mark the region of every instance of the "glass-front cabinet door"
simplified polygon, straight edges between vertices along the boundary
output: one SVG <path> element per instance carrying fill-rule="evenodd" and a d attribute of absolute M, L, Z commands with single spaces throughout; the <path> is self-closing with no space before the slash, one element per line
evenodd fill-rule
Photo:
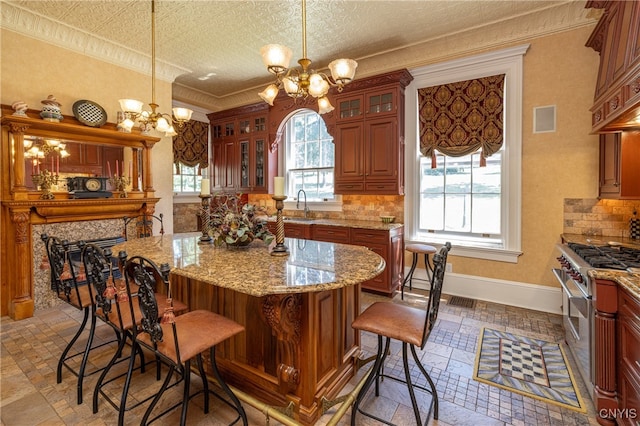
<path fill-rule="evenodd" d="M 371 92 L 366 94 L 366 114 L 368 118 L 371 118 L 388 114 L 395 114 L 397 111 L 397 89 L 393 88 L 383 89 L 379 91 Z"/>
<path fill-rule="evenodd" d="M 252 137 L 252 138 L 239 141 L 240 157 L 240 182 L 241 190 L 252 193 L 261 193 L 266 191 L 266 164 L 267 160 L 266 153 L 266 139 L 263 137 Z"/>

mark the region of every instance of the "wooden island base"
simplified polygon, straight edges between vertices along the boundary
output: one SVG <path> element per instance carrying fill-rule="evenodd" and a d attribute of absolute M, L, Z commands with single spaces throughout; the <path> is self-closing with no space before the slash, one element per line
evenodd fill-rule
<path fill-rule="evenodd" d="M 177 275 L 171 275 L 173 297 L 187 303 L 191 310 L 207 309 L 237 321 L 247 330 L 217 347 L 218 366 L 228 383 L 267 404 L 284 408 L 292 402 L 294 406 L 294 419 L 305 425 L 313 425 L 322 414 L 322 398 L 332 399 L 338 396 L 341 390 L 355 374 L 355 360 L 359 353 L 359 334 L 351 328 L 351 323 L 359 312 L 360 300 L 360 285 L 354 285 L 332 290 L 305 293 L 279 294 L 256 297 Z"/>

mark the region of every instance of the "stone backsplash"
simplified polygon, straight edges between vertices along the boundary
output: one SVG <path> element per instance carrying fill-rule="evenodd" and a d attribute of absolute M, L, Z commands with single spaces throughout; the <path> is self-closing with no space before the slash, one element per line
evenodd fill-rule
<path fill-rule="evenodd" d="M 564 214 L 563 233 L 596 236 L 619 237 L 624 237 L 628 238 L 630 235 L 629 224 L 635 210 L 638 213 L 636 217 L 640 217 L 640 200 L 576 199 L 564 199 Z"/>
<path fill-rule="evenodd" d="M 382 216 L 395 216 L 395 223 L 404 223 L 404 196 L 344 195 L 343 200 L 342 211 L 310 211 L 310 216 L 317 219 L 369 220 L 376 221 Z M 197 222 L 196 215 L 200 207 L 200 203 L 173 204 L 174 221 L 173 225 L 174 233 L 189 232 L 197 231 Z M 275 203 L 269 194 L 249 195 L 249 202 L 261 206 L 266 206 L 269 214 L 275 214 Z M 304 215 L 301 210 L 284 210 L 284 216 L 295 217 Z"/>

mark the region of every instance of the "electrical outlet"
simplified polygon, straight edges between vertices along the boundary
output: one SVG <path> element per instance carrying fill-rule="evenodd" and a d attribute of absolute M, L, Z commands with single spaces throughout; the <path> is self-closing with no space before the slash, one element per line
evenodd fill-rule
<path fill-rule="evenodd" d="M 446 263 L 445 270 L 447 272 L 452 272 L 452 264 L 450 263 Z"/>

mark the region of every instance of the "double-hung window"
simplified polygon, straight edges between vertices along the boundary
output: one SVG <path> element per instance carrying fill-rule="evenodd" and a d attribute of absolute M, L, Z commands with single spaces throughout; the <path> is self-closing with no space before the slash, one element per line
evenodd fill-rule
<path fill-rule="evenodd" d="M 411 70 L 414 80 L 406 91 L 406 152 L 407 188 L 405 200 L 405 212 L 406 240 L 439 243 L 450 241 L 455 248 L 454 254 L 516 263 L 521 251 L 520 213 L 521 205 L 522 83 L 522 58 L 529 46 L 525 45 Z M 424 130 L 420 114 L 420 89 L 446 85 L 470 80 L 487 78 L 504 74 L 503 117 L 503 144 L 480 162 L 487 145 L 470 152 L 458 152 L 455 156 L 443 154 L 437 147 L 426 157 L 421 151 L 421 134 L 424 152 Z M 443 113 L 441 121 L 435 120 L 428 125 L 452 126 Z M 456 144 L 457 133 L 451 132 L 450 140 L 442 142 L 452 147 Z M 472 116 L 468 120 L 478 119 Z"/>
<path fill-rule="evenodd" d="M 323 202 L 335 200 L 334 189 L 334 174 L 335 152 L 332 136 L 327 132 L 325 122 L 318 113 L 310 110 L 301 110 L 289 118 L 285 125 L 285 156 L 284 160 L 286 177 L 286 192 L 291 199 L 295 199 L 300 189 L 304 190 L 308 201 Z"/>

